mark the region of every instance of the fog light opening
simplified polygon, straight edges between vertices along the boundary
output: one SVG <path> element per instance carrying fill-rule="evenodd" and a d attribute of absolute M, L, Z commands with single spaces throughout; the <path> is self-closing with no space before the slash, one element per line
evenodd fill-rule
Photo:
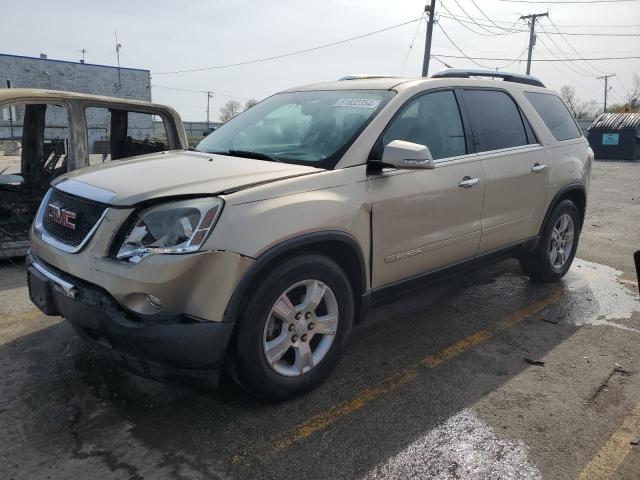
<path fill-rule="evenodd" d="M 146 299 L 154 308 L 159 309 L 163 306 L 160 299 L 150 294 L 145 294 Z"/>

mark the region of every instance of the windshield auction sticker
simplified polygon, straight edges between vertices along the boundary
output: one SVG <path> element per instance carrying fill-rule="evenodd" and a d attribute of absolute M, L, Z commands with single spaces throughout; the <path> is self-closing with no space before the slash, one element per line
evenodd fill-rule
<path fill-rule="evenodd" d="M 340 98 L 332 105 L 335 107 L 345 107 L 358 108 L 373 109 L 377 108 L 380 103 L 380 100 L 363 98 Z"/>

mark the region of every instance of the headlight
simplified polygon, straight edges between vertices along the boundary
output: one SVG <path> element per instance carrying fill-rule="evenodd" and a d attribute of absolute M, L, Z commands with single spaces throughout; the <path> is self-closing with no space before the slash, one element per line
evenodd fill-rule
<path fill-rule="evenodd" d="M 115 258 L 136 263 L 149 254 L 182 254 L 198 251 L 208 236 L 218 217 L 223 205 L 222 200 L 215 198 L 187 200 L 163 204 L 149 208 L 140 212 L 136 221 L 127 234 Z"/>

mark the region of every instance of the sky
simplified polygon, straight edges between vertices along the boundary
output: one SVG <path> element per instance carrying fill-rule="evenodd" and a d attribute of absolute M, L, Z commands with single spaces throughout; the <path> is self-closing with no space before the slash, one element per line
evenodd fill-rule
<path fill-rule="evenodd" d="M 174 106 L 186 121 L 206 119 L 206 93 L 171 90 L 164 87 L 215 92 L 211 101 L 211 119 L 216 120 L 221 106 L 232 96 L 244 103 L 249 98 L 262 99 L 280 90 L 301 84 L 334 80 L 348 74 L 363 73 L 420 76 L 426 27 L 423 20 L 343 44 L 280 59 L 229 68 L 176 74 L 161 74 L 165 72 L 241 62 L 301 50 L 363 34 L 419 18 L 424 12 L 425 0 L 272 0 L 268 2 L 241 0 L 190 0 L 182 3 L 172 0 L 114 0 L 99 2 L 83 0 L 22 0 L 18 2 L 3 2 L 1 53 L 34 56 L 45 53 L 52 59 L 77 61 L 86 48 L 86 63 L 116 65 L 114 30 L 121 45 L 121 66 L 150 69 L 153 101 Z M 488 17 L 500 26 L 528 29 L 519 15 L 549 12 L 549 19 L 540 19 L 534 58 L 577 58 L 574 48 L 584 58 L 640 55 L 640 1 L 584 4 L 522 3 L 497 0 L 448 0 L 437 0 L 435 11 L 438 22 L 434 29 L 432 54 L 461 55 L 442 31 L 469 57 L 518 58 L 527 46 L 528 31 L 495 35 Z M 557 90 L 564 85 L 575 86 L 579 99 L 603 102 L 603 81 L 594 77 L 613 72 L 618 77 L 611 79 L 609 103 L 621 102 L 632 85 L 633 73 L 640 73 L 640 59 L 583 62 L 533 63 L 531 74 L 540 78 L 550 87 Z M 456 68 L 480 68 L 469 59 L 440 58 Z M 506 61 L 477 60 L 484 65 L 494 68 L 505 65 Z M 524 72 L 525 62 L 515 62 L 504 70 Z M 639 35 L 620 37 L 595 36 L 591 34 L 612 32 Z M 590 35 L 548 35 L 543 32 L 555 32 L 552 21 L 562 33 L 586 33 Z M 430 73 L 446 68 L 439 61 L 431 60 Z M 488 27 L 458 22 L 449 15 L 470 23 L 469 16 Z"/>

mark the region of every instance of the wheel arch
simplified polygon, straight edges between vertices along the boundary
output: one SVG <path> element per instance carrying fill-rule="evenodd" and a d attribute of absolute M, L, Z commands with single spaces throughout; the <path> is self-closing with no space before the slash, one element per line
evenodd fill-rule
<path fill-rule="evenodd" d="M 306 252 L 320 253 L 336 261 L 344 270 L 352 286 L 354 297 L 354 322 L 359 319 L 362 308 L 362 296 L 365 292 L 366 286 L 366 266 L 362 250 L 357 240 L 349 234 L 341 231 L 322 231 L 301 235 L 281 242 L 261 254 L 251 268 L 243 276 L 231 297 L 224 314 L 223 321 L 229 323 L 235 322 L 243 304 L 243 300 L 250 288 L 268 272 L 270 266 L 289 257 Z"/>
<path fill-rule="evenodd" d="M 584 222 L 586 207 L 586 201 L 587 201 L 585 188 L 582 184 L 577 183 L 567 185 L 558 191 L 553 198 L 548 207 L 544 218 L 539 230 L 539 237 L 542 233 L 554 208 L 562 201 L 567 199 L 573 201 L 578 208 L 580 217 L 580 230 Z"/>

